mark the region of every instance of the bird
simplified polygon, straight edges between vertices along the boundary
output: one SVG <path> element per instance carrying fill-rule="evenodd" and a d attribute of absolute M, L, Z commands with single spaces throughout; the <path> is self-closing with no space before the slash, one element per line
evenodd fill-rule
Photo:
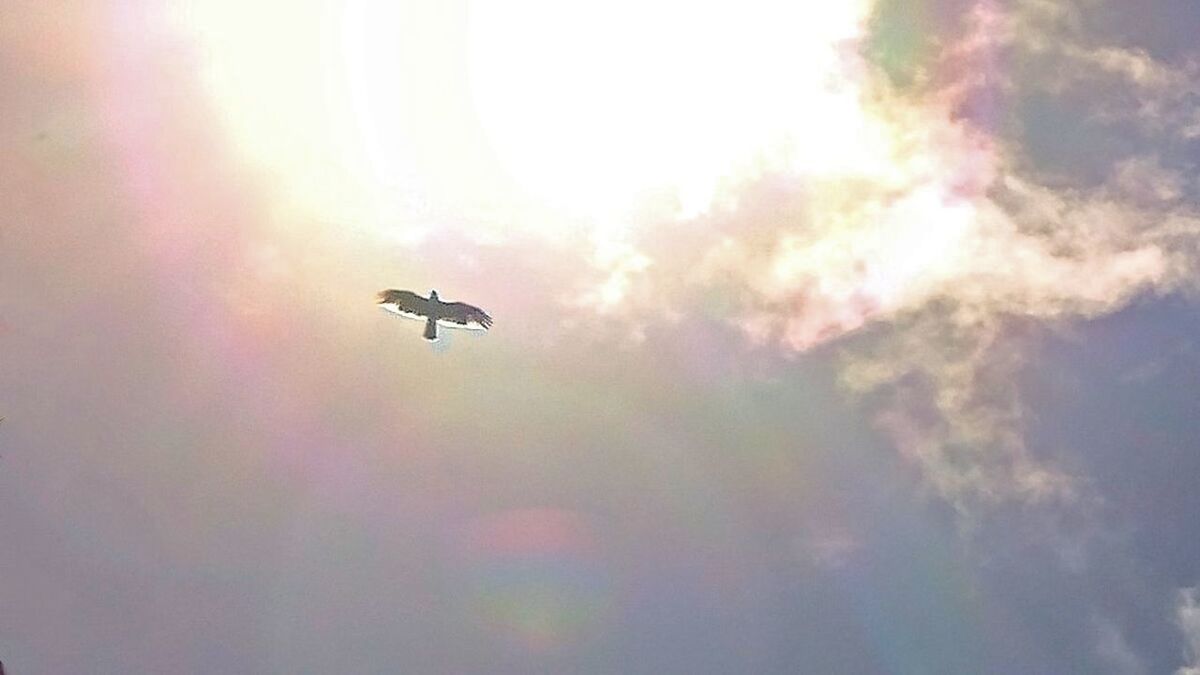
<path fill-rule="evenodd" d="M 385 310 L 407 318 L 422 319 L 426 321 L 423 338 L 429 341 L 436 341 L 438 337 L 438 326 L 487 331 L 493 323 L 492 318 L 480 308 L 461 302 L 445 302 L 440 299 L 436 290 L 431 290 L 428 298 L 406 290 L 387 289 L 378 293 L 378 304 Z"/>

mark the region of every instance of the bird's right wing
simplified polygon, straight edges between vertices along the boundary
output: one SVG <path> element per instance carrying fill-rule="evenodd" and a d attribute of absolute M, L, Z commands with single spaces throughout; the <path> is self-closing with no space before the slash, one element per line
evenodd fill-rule
<path fill-rule="evenodd" d="M 494 321 L 486 312 L 475 306 L 459 302 L 443 303 L 441 315 L 438 320 L 438 324 L 456 328 L 465 328 L 473 330 L 488 330 Z"/>
<path fill-rule="evenodd" d="M 378 297 L 378 304 L 383 308 L 388 311 L 407 318 L 425 320 L 429 315 L 429 300 L 409 291 L 390 289 L 379 292 Z"/>

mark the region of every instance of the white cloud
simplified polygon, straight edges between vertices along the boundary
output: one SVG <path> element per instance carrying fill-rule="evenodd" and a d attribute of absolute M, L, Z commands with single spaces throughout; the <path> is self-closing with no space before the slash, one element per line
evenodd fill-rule
<path fill-rule="evenodd" d="M 1085 86 L 1102 98 L 1098 113 L 1158 126 L 1165 140 L 1187 133 L 1180 97 L 1200 86 L 1191 68 L 1160 63 L 1143 51 L 1100 43 L 1086 34 L 1076 4 L 1027 0 L 1007 9 L 980 2 L 963 14 L 968 33 L 940 43 L 942 51 L 918 91 L 898 91 L 880 70 L 854 51 L 846 49 L 821 102 L 837 125 L 812 124 L 795 136 L 822 142 L 772 154 L 719 189 L 705 215 L 631 231 L 592 261 L 591 284 L 571 298 L 574 309 L 627 318 L 642 331 L 653 321 L 674 322 L 688 313 L 721 318 L 755 345 L 796 354 L 865 330 L 873 337 L 844 349 L 842 382 L 853 392 L 876 395 L 878 424 L 923 474 L 933 490 L 966 512 L 978 503 L 1080 501 L 1087 489 L 1026 446 L 1025 412 L 1017 386 L 1030 327 L 1094 318 L 1118 310 L 1140 295 L 1171 292 L 1194 284 L 1200 252 L 1200 213 L 1183 172 L 1167 165 L 1154 147 L 1097 172 L 1108 177 L 1099 184 L 1046 179 L 1019 141 L 961 112 L 982 94 L 1019 97 L 1030 87 L 1043 91 Z"/>
<path fill-rule="evenodd" d="M 1194 280 L 1200 213 L 1185 201 L 1186 181 L 1152 154 L 1119 162 L 1104 185 L 1088 188 L 1051 186 L 1028 174 L 1024 149 L 954 116 L 957 103 L 975 87 L 952 82 L 916 101 L 891 95 L 880 81 L 871 81 L 877 106 L 869 110 L 895 140 L 895 155 L 880 156 L 892 168 L 855 179 L 803 179 L 797 206 L 778 201 L 754 209 L 750 192 L 741 200 L 745 220 L 766 216 L 714 244 L 705 258 L 703 284 L 738 284 L 745 293 L 733 320 L 754 341 L 801 351 L 871 326 L 886 326 L 873 348 L 846 351 L 843 381 L 851 391 L 888 393 L 877 421 L 940 494 L 965 510 L 977 502 L 1075 500 L 1083 494 L 1075 479 L 1033 456 L 1023 440 L 1023 408 L 1014 382 L 1025 364 L 1021 338 L 1013 335 L 1026 322 L 1053 322 L 1095 317 L 1123 307 L 1139 294 L 1169 292 Z M 1052 47 L 1074 63 L 1079 75 L 1119 76 L 1148 91 L 1161 92 L 1181 76 L 1143 53 L 1059 42 Z M 979 32 L 945 48 L 956 56 L 972 55 L 986 68 L 987 50 L 999 48 L 1005 18 L 976 11 L 973 24 Z M 1074 26 L 1071 15 L 1034 3 L 1027 6 L 1048 25 Z M 974 72 L 963 76 L 986 83 L 1001 79 Z"/>
<path fill-rule="evenodd" d="M 1200 675 L 1200 587 L 1184 588 L 1178 592 L 1175 610 L 1177 625 L 1183 634 L 1184 644 L 1184 655 L 1185 665 L 1176 671 L 1176 675 Z"/>
<path fill-rule="evenodd" d="M 1148 672 L 1146 665 L 1131 647 L 1119 627 L 1111 621 L 1097 618 L 1092 621 L 1096 639 L 1096 647 L 1098 655 L 1113 668 L 1112 672 L 1124 675 L 1141 675 Z"/>

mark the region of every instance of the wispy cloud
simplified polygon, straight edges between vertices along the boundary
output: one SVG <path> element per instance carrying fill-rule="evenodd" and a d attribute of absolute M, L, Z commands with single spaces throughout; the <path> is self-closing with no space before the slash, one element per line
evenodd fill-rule
<path fill-rule="evenodd" d="M 1096 634 L 1097 650 L 1099 656 L 1112 668 L 1112 672 L 1124 675 L 1142 675 L 1149 672 L 1143 660 L 1132 648 L 1120 628 L 1111 621 L 1094 617 L 1093 622 L 1093 629 Z"/>
<path fill-rule="evenodd" d="M 1101 43 L 1083 28 L 1087 2 L 1046 3 L 1041 0 L 1026 0 L 1017 4 L 1015 15 L 1014 47 L 1027 57 L 1028 67 L 1023 70 L 1026 85 L 1060 94 L 1067 93 L 1087 98 L 1090 104 L 1086 114 L 1089 118 L 1114 122 L 1133 122 L 1148 133 L 1172 139 L 1190 139 L 1200 136 L 1200 120 L 1195 112 L 1200 93 L 1200 63 L 1195 56 L 1178 62 L 1168 62 L 1157 59 L 1140 47 Z"/>
<path fill-rule="evenodd" d="M 1175 609 L 1176 622 L 1183 634 L 1184 644 L 1184 655 L 1185 665 L 1176 671 L 1176 675 L 1200 675 L 1200 588 L 1194 587 L 1180 590 L 1178 594 Z"/>
<path fill-rule="evenodd" d="M 1100 184 L 1045 173 L 1004 118 L 1015 114 L 1010 103 L 1028 93 L 1111 80 L 1101 112 L 1159 127 L 1164 141 L 1186 134 L 1187 120 L 1176 114 L 1180 97 L 1198 82 L 1189 68 L 1161 63 L 1142 51 L 1100 44 L 1083 33 L 1074 5 L 1030 1 L 1005 9 L 989 1 L 958 7 L 966 35 L 940 42 L 919 83 L 902 90 L 863 55 L 864 33 L 833 84 L 856 102 L 855 120 L 821 131 L 852 150 L 837 172 L 813 172 L 785 153 L 724 186 L 705 215 L 689 220 L 680 238 L 635 238 L 619 263 L 608 264 L 604 283 L 587 298 L 603 311 L 613 295 L 647 295 L 721 317 L 753 343 L 798 353 L 868 329 L 870 338 L 844 348 L 843 382 L 852 391 L 882 395 L 877 421 L 940 494 L 958 506 L 1007 501 L 1078 500 L 1083 494 L 1079 481 L 1034 456 L 1023 439 L 1023 409 L 1015 380 L 1026 363 L 1022 348 L 1026 327 L 1096 317 L 1119 309 L 1144 293 L 1166 293 L 1193 282 L 1200 239 L 1200 213 L 1190 201 L 1188 179 L 1152 149 L 1100 169 Z M 1137 92 L 1132 98 L 1116 95 L 1118 83 Z"/>
<path fill-rule="evenodd" d="M 1196 207 L 1186 201 L 1187 180 L 1153 154 L 1129 157 L 1112 167 L 1101 185 L 1045 183 L 1019 139 L 946 119 L 943 101 L 961 100 L 964 87 L 952 80 L 920 97 L 929 116 L 919 123 L 949 126 L 965 139 L 984 132 L 992 167 L 986 187 L 965 197 L 965 205 L 939 205 L 938 212 L 967 208 L 967 220 L 955 243 L 956 259 L 943 269 L 924 269 L 916 276 L 930 286 L 878 317 L 890 321 L 873 348 L 847 350 L 844 380 L 853 391 L 885 391 L 890 398 L 878 420 L 942 495 L 961 506 L 972 501 L 1076 499 L 1081 495 L 1079 482 L 1032 457 L 1022 435 L 1022 408 L 1015 381 L 1024 364 L 1021 347 L 1023 321 L 1047 322 L 1094 317 L 1121 308 L 1142 292 L 1167 292 L 1193 282 L 1200 220 Z M 1060 84 L 1110 77 L 1134 86 L 1137 96 L 1126 101 L 1115 95 L 1105 104 L 1131 119 L 1160 121 L 1167 140 L 1183 132 L 1181 124 L 1155 104 L 1169 104 L 1198 83 L 1190 71 L 1159 63 L 1143 52 L 1107 46 L 1086 46 L 1071 7 L 1032 2 L 1019 5 L 1011 17 L 995 17 L 992 3 L 976 4 L 974 27 L 1001 37 L 991 43 L 1011 52 L 1007 57 L 1066 66 L 1045 68 L 1065 79 Z M 985 79 L 1015 97 L 1030 84 L 1001 72 Z M 976 34 L 945 48 L 947 54 L 990 42 Z M 943 166 L 961 168 L 963 153 L 949 153 L 944 146 L 925 150 L 950 159 Z"/>

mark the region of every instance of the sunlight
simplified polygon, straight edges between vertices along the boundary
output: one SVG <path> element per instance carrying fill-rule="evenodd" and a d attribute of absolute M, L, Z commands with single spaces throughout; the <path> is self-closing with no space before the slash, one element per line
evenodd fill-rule
<path fill-rule="evenodd" d="M 332 58 L 341 47 L 336 27 L 340 10 L 324 0 L 209 0 L 198 2 L 182 0 L 172 5 L 172 17 L 182 31 L 195 37 L 202 83 L 231 135 L 229 146 L 246 160 L 266 169 L 282 193 L 323 217 L 341 213 L 362 201 L 361 144 L 353 132 L 356 123 L 345 100 L 346 84 L 338 59 Z"/>
<path fill-rule="evenodd" d="M 216 0 L 177 4 L 179 24 L 197 39 L 203 58 L 205 84 L 239 150 L 280 182 L 280 189 L 296 203 L 333 223 L 351 223 L 394 238 L 452 221 L 485 231 L 521 226 L 548 235 L 572 218 L 598 225 L 619 221 L 645 190 L 674 190 L 684 216 L 706 210 L 721 181 L 764 161 L 787 161 L 810 173 L 879 171 L 888 154 L 886 132 L 863 112 L 844 71 L 843 43 L 859 34 L 869 1 L 788 6 L 774 2 L 693 4 L 675 0 L 573 4 L 540 0 L 489 1 L 277 0 L 250 3 Z"/>
<path fill-rule="evenodd" d="M 857 35 L 866 3 L 696 3 L 677 0 L 647 3 L 628 0 L 581 5 L 545 0 L 520 0 L 505 3 L 479 2 L 471 8 L 471 69 L 474 100 L 493 147 L 519 183 L 545 201 L 590 215 L 603 214 L 625 205 L 643 189 L 665 186 L 678 191 L 685 213 L 705 209 L 719 180 L 738 166 L 793 141 L 808 146 L 819 139 L 842 143 L 856 135 L 845 126 L 857 121 L 836 81 L 840 76 L 838 43 Z M 837 163 L 838 152 L 821 152 L 822 161 Z"/>

